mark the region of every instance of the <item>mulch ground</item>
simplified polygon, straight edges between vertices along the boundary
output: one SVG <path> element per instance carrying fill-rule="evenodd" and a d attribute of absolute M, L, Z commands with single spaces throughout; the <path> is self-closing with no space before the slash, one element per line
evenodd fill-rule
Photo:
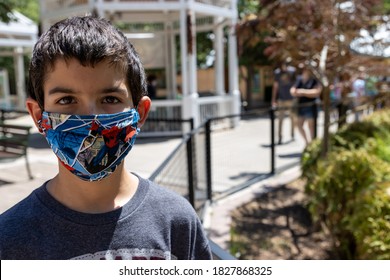
<path fill-rule="evenodd" d="M 237 258 L 250 260 L 261 259 L 275 260 L 280 259 L 312 259 L 317 260 L 332 259 L 332 245 L 329 236 L 317 225 L 313 223 L 311 216 L 306 206 L 307 200 L 304 191 L 304 182 L 299 179 L 289 184 L 271 188 L 265 193 L 261 194 L 252 201 L 240 207 L 232 212 L 231 251 Z"/>

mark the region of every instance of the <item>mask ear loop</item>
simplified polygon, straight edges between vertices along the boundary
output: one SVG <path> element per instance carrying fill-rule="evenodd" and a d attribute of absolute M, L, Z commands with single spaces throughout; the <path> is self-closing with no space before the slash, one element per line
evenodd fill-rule
<path fill-rule="evenodd" d="M 37 100 L 39 107 L 41 110 L 41 118 L 37 121 L 38 129 L 39 134 L 43 135 L 47 134 L 45 132 L 45 130 L 42 125 L 42 117 L 43 113 L 45 110 L 43 107 L 43 105 L 41 101 L 42 100 Z"/>
<path fill-rule="evenodd" d="M 42 120 L 44 109 L 41 103 L 42 102 L 38 102 L 39 106 L 41 110 L 41 117 L 37 122 L 38 130 L 40 134 L 44 136 L 46 135 L 45 130 L 46 130 L 43 126 L 42 124 Z"/>
<path fill-rule="evenodd" d="M 46 135 L 44 127 L 42 125 L 42 116 L 41 119 L 40 118 L 37 122 L 39 135 L 40 134 L 44 136 Z"/>
<path fill-rule="evenodd" d="M 138 115 L 139 117 L 139 109 L 138 111 L 139 101 L 138 103 L 134 108 L 136 112 Z M 138 121 L 137 120 L 137 122 L 138 122 Z"/>

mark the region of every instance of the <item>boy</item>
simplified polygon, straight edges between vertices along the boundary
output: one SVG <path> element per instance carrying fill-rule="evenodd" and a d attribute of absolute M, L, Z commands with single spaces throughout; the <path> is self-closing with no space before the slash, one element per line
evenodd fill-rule
<path fill-rule="evenodd" d="M 193 209 L 185 199 L 153 183 L 125 170 L 123 160 L 133 145 L 137 134 L 147 117 L 151 104 L 147 95 L 144 69 L 136 52 L 125 36 L 106 21 L 88 16 L 68 19 L 57 23 L 41 36 L 34 49 L 29 71 L 30 97 L 26 103 L 28 110 L 39 130 L 45 137 L 58 158 L 59 166 L 58 174 L 22 201 L 0 216 L 0 259 L 210 259 L 211 255 L 208 243 L 199 220 Z"/>

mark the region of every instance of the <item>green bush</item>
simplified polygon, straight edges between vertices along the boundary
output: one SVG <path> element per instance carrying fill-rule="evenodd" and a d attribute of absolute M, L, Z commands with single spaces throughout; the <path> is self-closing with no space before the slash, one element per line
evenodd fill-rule
<path fill-rule="evenodd" d="M 390 110 L 381 110 L 383 111 L 378 111 L 371 115 L 361 122 L 357 122 L 345 125 L 335 134 L 330 133 L 329 140 L 331 145 L 330 152 L 337 152 L 343 149 L 357 149 L 367 144 L 368 139 L 373 138 L 377 141 L 381 141 L 385 143 L 379 148 L 387 147 L 387 149 L 374 151 L 380 153 L 376 155 L 383 155 L 382 152 L 384 152 L 388 155 L 390 135 Z M 312 173 L 317 161 L 319 160 L 321 152 L 321 139 L 315 139 L 306 148 L 303 153 L 301 161 L 302 171 L 305 178 Z"/>
<path fill-rule="evenodd" d="M 359 205 L 355 210 L 355 214 L 349 218 L 349 230 L 355 234 L 357 257 L 360 259 L 375 259 L 390 260 L 390 185 L 389 181 L 384 183 L 379 183 L 366 191 L 360 196 Z"/>
<path fill-rule="evenodd" d="M 307 179 L 306 189 L 309 199 L 309 209 L 315 220 L 320 221 L 329 229 L 334 241 L 335 251 L 340 258 L 356 259 L 390 259 L 390 203 L 390 110 L 373 114 L 363 122 L 353 124 L 346 126 L 335 134 L 331 135 L 331 150 L 325 159 L 320 159 L 321 142 L 317 140 L 312 142 L 305 150 L 302 157 L 302 165 L 303 177 Z"/>

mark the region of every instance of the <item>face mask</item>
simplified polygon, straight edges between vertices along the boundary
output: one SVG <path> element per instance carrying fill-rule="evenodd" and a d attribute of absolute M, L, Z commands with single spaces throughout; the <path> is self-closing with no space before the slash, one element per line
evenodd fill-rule
<path fill-rule="evenodd" d="M 65 167 L 71 172 L 80 178 L 87 181 L 97 181 L 102 179 L 111 174 L 122 161 L 131 149 L 135 141 L 136 136 L 139 132 L 137 125 L 139 119 L 139 115 L 135 108 L 131 110 L 114 114 L 86 115 L 70 115 L 55 113 L 43 112 L 42 118 L 38 123 L 40 129 L 44 134 L 50 146 Z"/>

